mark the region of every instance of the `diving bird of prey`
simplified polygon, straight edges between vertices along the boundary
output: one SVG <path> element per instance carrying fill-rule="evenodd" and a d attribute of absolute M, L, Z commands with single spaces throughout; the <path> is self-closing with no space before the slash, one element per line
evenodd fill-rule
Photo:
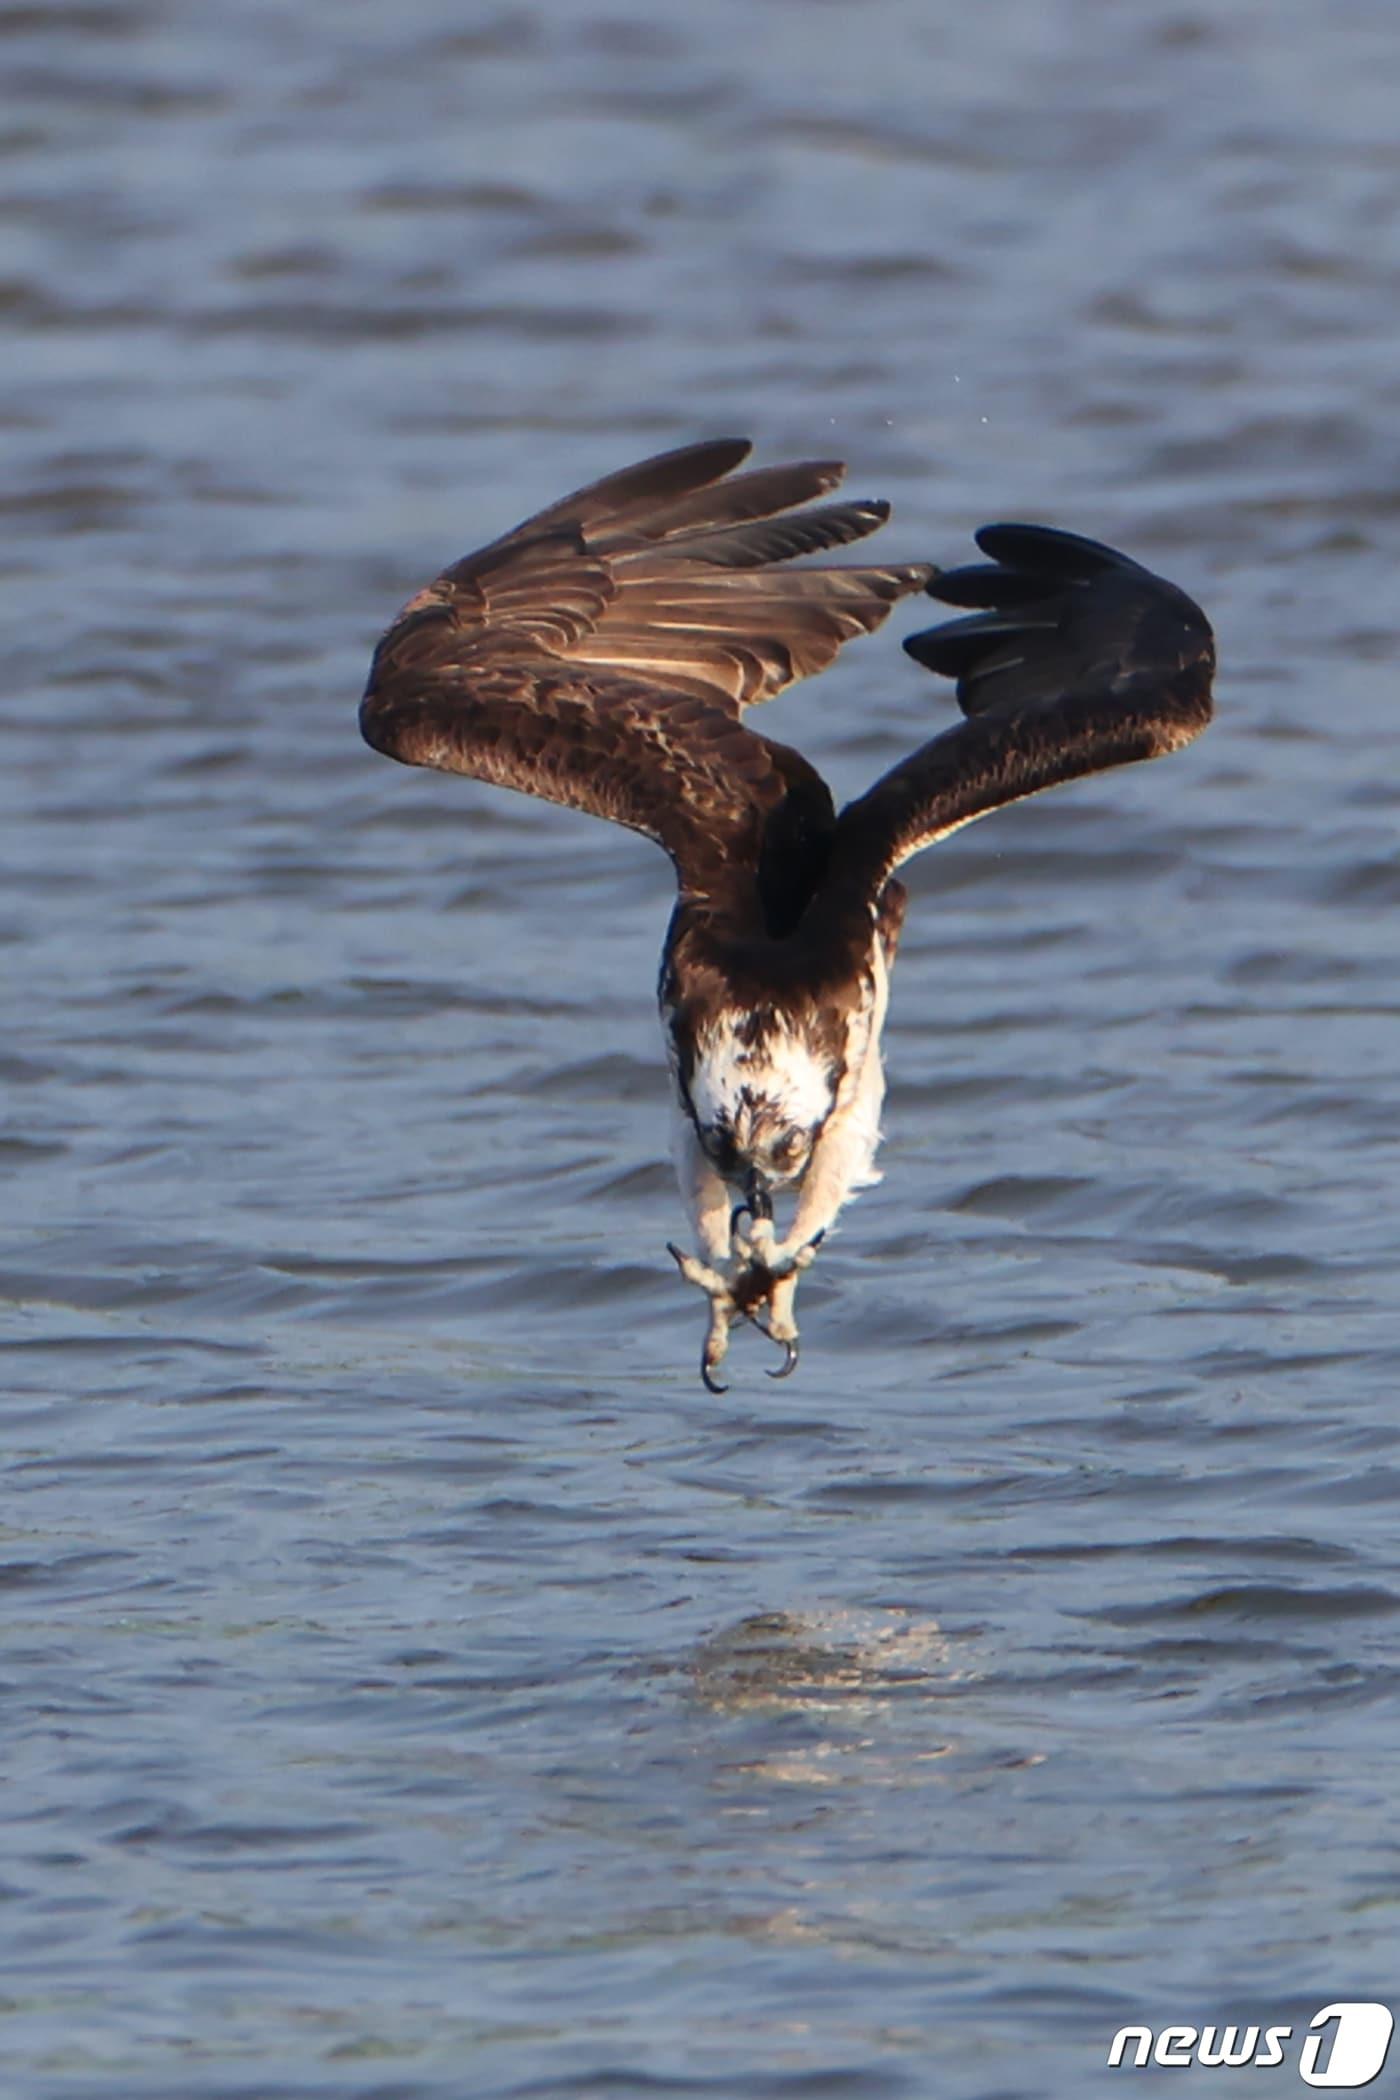
<path fill-rule="evenodd" d="M 990 810 L 1077 777 L 1171 752 L 1195 738 L 1210 720 L 1214 641 L 1204 613 L 1177 588 L 1110 548 L 1066 532 L 1029 524 L 991 524 L 975 535 L 987 562 L 940 573 L 929 563 L 787 565 L 867 537 L 889 516 L 884 501 L 826 501 L 845 469 L 823 460 L 735 473 L 752 449 L 745 440 L 714 440 L 651 457 L 576 492 L 445 571 L 406 603 L 377 647 L 359 721 L 366 741 L 390 757 L 515 789 L 631 827 L 666 849 L 679 886 L 660 965 L 659 1003 L 675 1093 L 675 1157 L 696 1251 L 669 1248 L 683 1277 L 710 1301 L 701 1375 L 714 1392 L 733 1323 L 747 1318 L 784 1349 L 781 1377 L 797 1363 L 796 1286 L 850 1194 L 873 1179 L 884 1087 L 880 1042 L 906 894 L 895 872 L 909 857 Z M 847 641 L 877 629 L 896 600 L 921 590 L 968 613 L 905 640 L 918 663 L 953 680 L 964 720 L 915 749 L 838 814 L 826 783 L 804 756 L 749 727 L 745 710 L 828 665 Z M 792 1208 L 780 1237 L 773 1198 Z"/>

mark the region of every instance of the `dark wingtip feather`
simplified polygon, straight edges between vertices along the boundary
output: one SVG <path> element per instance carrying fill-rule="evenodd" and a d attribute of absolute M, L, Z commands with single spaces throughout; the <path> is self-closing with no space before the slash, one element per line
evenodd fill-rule
<path fill-rule="evenodd" d="M 1025 641 L 1033 645 L 1033 637 L 1055 634 L 1058 624 L 1053 616 L 1037 619 L 1002 617 L 995 612 L 941 624 L 905 637 L 902 646 L 913 659 L 936 674 L 960 680 L 986 658 L 991 650 Z"/>
<path fill-rule="evenodd" d="M 1170 679 L 1194 664 L 1208 673 L 1214 662 L 1212 629 L 1199 607 L 1177 587 L 1111 547 L 1055 528 L 1003 523 L 982 528 L 975 539 L 995 564 L 971 565 L 933 578 L 928 594 L 945 603 L 972 608 L 971 614 L 906 638 L 904 648 L 923 667 L 957 682 L 957 700 L 967 715 L 1043 705 L 1056 694 L 1094 689 L 1121 690 L 1126 683 Z"/>
<path fill-rule="evenodd" d="M 1043 600 L 1055 587 L 1054 581 L 1044 575 L 992 564 L 971 564 L 935 573 L 927 588 L 927 594 L 941 603 L 972 609 L 985 608 L 1004 608 Z"/>
<path fill-rule="evenodd" d="M 1105 543 L 1057 528 L 1013 522 L 986 524 L 973 535 L 977 546 L 996 561 L 1012 568 L 1038 572 L 1044 579 L 1060 581 L 1087 581 L 1109 569 L 1147 574 L 1141 565 Z"/>

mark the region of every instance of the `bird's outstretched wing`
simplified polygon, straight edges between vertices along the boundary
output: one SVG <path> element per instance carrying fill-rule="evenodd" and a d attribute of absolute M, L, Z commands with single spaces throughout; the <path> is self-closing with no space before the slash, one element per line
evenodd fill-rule
<path fill-rule="evenodd" d="M 786 569 L 772 565 L 861 539 L 885 522 L 888 504 L 856 501 L 797 508 L 833 490 L 845 472 L 838 462 L 808 462 L 730 476 L 751 450 L 745 440 L 718 440 L 659 455 L 578 491 L 445 572 L 407 603 L 377 649 L 359 720 L 367 742 L 403 762 L 471 775 L 617 821 L 649 835 L 669 851 L 687 890 L 709 893 L 736 860 L 752 870 L 765 821 L 796 783 L 816 780 L 802 760 L 743 726 L 743 708 L 828 665 L 845 641 L 878 627 L 895 600 L 927 584 L 930 565 Z"/>
<path fill-rule="evenodd" d="M 991 809 L 1078 777 L 1172 752 L 1199 736 L 1211 718 L 1215 642 L 1205 614 L 1184 592 L 1106 545 L 1047 527 L 997 523 L 976 533 L 977 544 L 993 561 L 941 573 L 927 587 L 931 596 L 975 612 L 905 639 L 905 649 L 927 668 L 957 680 L 956 695 L 966 720 L 922 746 L 841 812 L 832 875 L 873 895 L 903 860 Z"/>

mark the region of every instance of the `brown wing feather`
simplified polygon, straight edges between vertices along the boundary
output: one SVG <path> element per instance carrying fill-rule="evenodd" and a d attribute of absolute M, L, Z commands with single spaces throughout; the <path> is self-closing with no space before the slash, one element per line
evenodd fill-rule
<path fill-rule="evenodd" d="M 785 784 L 775 748 L 705 699 L 665 692 L 618 675 L 596 678 L 555 665 L 504 661 L 465 677 L 451 666 L 409 676 L 400 692 L 392 675 L 385 696 L 363 719 L 368 742 L 403 762 L 468 775 L 615 821 L 653 839 L 670 853 L 688 893 L 698 898 L 732 892 L 735 868 L 754 867 L 763 820 L 784 798 Z"/>
<path fill-rule="evenodd" d="M 661 501 L 646 498 L 610 511 L 607 522 L 589 521 L 589 538 L 606 552 L 626 552 L 629 545 L 643 545 L 687 535 L 697 535 L 755 520 L 768 519 L 832 492 L 845 476 L 842 462 L 814 461 L 753 470 L 724 478 Z"/>
<path fill-rule="evenodd" d="M 983 611 L 908 638 L 904 646 L 920 663 L 958 680 L 957 697 L 968 719 L 917 750 L 841 812 L 832 875 L 875 895 L 897 866 L 924 847 L 994 808 L 1087 774 L 1168 754 L 1195 739 L 1211 720 L 1214 641 L 1206 616 L 1181 590 L 1105 546 L 1049 528 L 993 525 L 977 533 L 978 543 L 996 564 L 946 572 L 929 586 L 930 595 Z"/>
<path fill-rule="evenodd" d="M 639 464 L 577 492 L 446 571 L 408 602 L 378 647 L 361 712 L 362 733 L 373 746 L 405 762 L 469 774 L 629 824 L 668 848 L 689 890 L 706 889 L 737 863 L 752 871 L 764 822 L 805 769 L 795 755 L 744 728 L 742 708 L 829 664 L 845 641 L 877 627 L 897 599 L 929 581 L 929 564 L 783 571 L 770 565 L 863 537 L 885 521 L 886 504 L 848 502 L 795 510 L 835 486 L 843 470 L 832 462 L 811 462 L 724 478 L 748 453 L 745 442 L 728 440 L 688 447 Z"/>
<path fill-rule="evenodd" d="M 653 508 L 659 511 L 724 479 L 749 456 L 753 446 L 747 438 L 705 440 L 658 454 L 613 473 L 563 497 L 504 536 L 508 541 L 562 524 L 585 526 L 596 531 L 608 520 L 624 517 L 631 510 Z"/>

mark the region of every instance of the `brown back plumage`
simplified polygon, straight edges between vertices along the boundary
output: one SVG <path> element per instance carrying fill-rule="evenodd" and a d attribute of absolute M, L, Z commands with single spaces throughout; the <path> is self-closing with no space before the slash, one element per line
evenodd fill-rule
<path fill-rule="evenodd" d="M 783 801 L 803 761 L 743 726 L 742 710 L 829 664 L 846 641 L 877 628 L 895 601 L 929 582 L 931 565 L 786 568 L 773 566 L 861 539 L 884 523 L 889 507 L 881 502 L 838 502 L 801 509 L 836 488 L 845 469 L 833 462 L 810 462 L 732 475 L 751 449 L 743 440 L 718 440 L 660 455 L 577 491 L 445 572 L 408 602 L 378 647 L 360 715 L 369 743 L 404 762 L 469 774 L 625 823 L 665 845 L 690 892 L 713 890 L 737 860 L 753 870 L 767 816 Z"/>

